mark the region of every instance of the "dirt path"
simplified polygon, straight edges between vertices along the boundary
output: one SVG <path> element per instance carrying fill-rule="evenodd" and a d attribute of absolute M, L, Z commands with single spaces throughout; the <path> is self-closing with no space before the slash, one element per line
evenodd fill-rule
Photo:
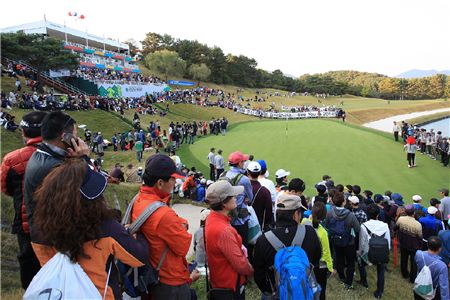
<path fill-rule="evenodd" d="M 205 208 L 203 207 L 187 204 L 175 204 L 174 203 L 173 208 L 179 216 L 187 220 L 189 224 L 189 228 L 188 232 L 192 234 L 192 239 L 194 236 L 194 234 L 200 226 L 200 212 Z M 193 239 L 191 242 L 191 246 L 189 251 L 187 257 L 190 257 L 193 253 Z"/>
<path fill-rule="evenodd" d="M 450 112 L 450 108 L 441 108 L 443 109 L 439 109 L 427 111 L 417 112 L 406 114 L 398 115 L 391 117 L 371 122 L 362 125 L 366 127 L 375 129 L 386 132 L 392 132 L 393 122 L 395 121 L 400 122 L 404 120 L 411 119 L 427 115 L 430 115 L 442 112 Z"/>

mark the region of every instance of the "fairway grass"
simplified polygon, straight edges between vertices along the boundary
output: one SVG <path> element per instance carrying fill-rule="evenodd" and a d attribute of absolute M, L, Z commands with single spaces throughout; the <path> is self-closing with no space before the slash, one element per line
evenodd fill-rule
<path fill-rule="evenodd" d="M 307 188 L 305 193 L 313 197 L 316 193 L 314 186 L 325 174 L 330 175 L 336 184 L 357 184 L 376 193 L 383 193 L 387 190 L 402 193 L 407 203 L 413 194 L 420 194 L 425 200 L 425 206 L 431 197 L 437 197 L 439 188 L 448 187 L 450 180 L 450 169 L 442 167 L 439 162 L 432 160 L 426 156 L 417 153 L 416 158 L 417 167 L 411 169 L 407 167 L 406 155 L 401 144 L 393 141 L 391 135 L 331 120 L 310 119 L 309 120 L 288 121 L 287 126 L 285 121 L 254 122 L 235 126 L 224 136 L 219 135 L 197 141 L 194 145 L 182 148 L 179 154 L 184 164 L 190 167 L 194 165 L 202 170 L 205 174 L 209 174 L 206 157 L 211 147 L 223 150 L 225 159 L 233 151 L 238 150 L 254 155 L 256 159 L 266 159 L 270 174 L 270 179 L 274 180 L 275 171 L 282 168 L 291 172 L 290 178 L 299 177 L 306 181 Z"/>

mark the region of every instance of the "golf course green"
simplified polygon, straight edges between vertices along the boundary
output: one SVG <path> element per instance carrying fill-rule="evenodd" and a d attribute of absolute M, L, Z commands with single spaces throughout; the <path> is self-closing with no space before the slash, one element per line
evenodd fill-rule
<path fill-rule="evenodd" d="M 449 185 L 450 175 L 448 168 L 443 168 L 439 162 L 419 153 L 416 156 L 417 167 L 411 169 L 407 167 L 406 155 L 400 143 L 394 143 L 392 135 L 356 126 L 346 124 L 336 120 L 310 119 L 308 120 L 256 122 L 243 123 L 232 127 L 225 136 L 211 136 L 197 140 L 194 145 L 184 147 L 178 152 L 185 165 L 198 167 L 205 174 L 209 174 L 209 165 L 206 157 L 211 147 L 223 150 L 223 155 L 226 160 L 229 153 L 238 150 L 254 155 L 255 159 L 265 159 L 270 173 L 270 179 L 274 180 L 275 171 L 282 168 L 291 172 L 290 178 L 299 177 L 306 181 L 307 186 L 306 193 L 311 196 L 315 194 L 314 185 L 321 180 L 324 174 L 330 175 L 336 184 L 359 184 L 363 190 L 368 189 L 376 193 L 383 193 L 387 190 L 401 193 L 408 203 L 414 194 L 420 194 L 427 202 L 430 198 L 438 196 L 438 189 Z"/>

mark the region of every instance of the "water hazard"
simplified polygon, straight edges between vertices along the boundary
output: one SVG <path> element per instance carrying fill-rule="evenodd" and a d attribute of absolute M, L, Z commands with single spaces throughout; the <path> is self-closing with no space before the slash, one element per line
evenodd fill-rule
<path fill-rule="evenodd" d="M 449 137 L 450 135 L 450 116 L 446 118 L 441 120 L 429 123 L 425 125 L 421 126 L 421 128 L 425 128 L 428 131 L 433 128 L 435 132 L 440 131 L 441 131 L 443 136 Z"/>

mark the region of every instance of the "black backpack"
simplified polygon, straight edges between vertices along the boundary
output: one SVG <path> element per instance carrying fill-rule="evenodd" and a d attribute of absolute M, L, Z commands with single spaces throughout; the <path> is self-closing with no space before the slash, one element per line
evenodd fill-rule
<path fill-rule="evenodd" d="M 379 236 L 373 233 L 364 225 L 363 225 L 366 229 L 370 237 L 369 242 L 369 248 L 368 257 L 369 261 L 373 264 L 387 264 L 389 261 L 389 245 L 388 240 L 384 236 L 386 235 Z"/>

